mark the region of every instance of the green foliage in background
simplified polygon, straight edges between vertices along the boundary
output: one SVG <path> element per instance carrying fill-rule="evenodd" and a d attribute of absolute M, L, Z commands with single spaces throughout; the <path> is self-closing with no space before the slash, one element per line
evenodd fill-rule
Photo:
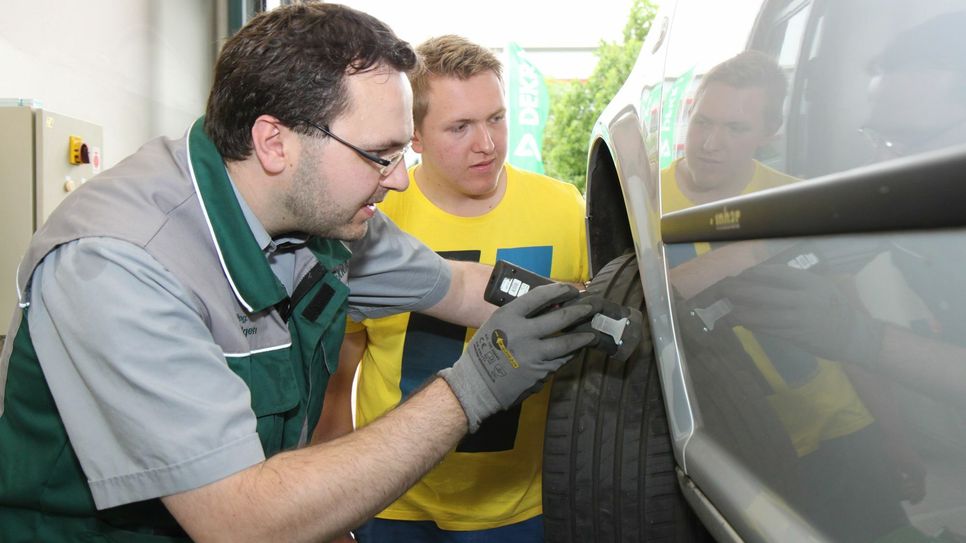
<path fill-rule="evenodd" d="M 602 41 L 596 52 L 598 62 L 592 74 L 587 81 L 551 82 L 548 86 L 551 102 L 547 125 L 544 135 L 543 154 L 544 164 L 547 175 L 572 183 L 583 192 L 585 186 L 586 164 L 589 139 L 594 123 L 604 108 L 620 88 L 633 66 L 645 37 L 656 14 L 656 7 L 651 0 L 634 0 L 629 18 L 623 32 L 623 43 L 608 43 Z"/>

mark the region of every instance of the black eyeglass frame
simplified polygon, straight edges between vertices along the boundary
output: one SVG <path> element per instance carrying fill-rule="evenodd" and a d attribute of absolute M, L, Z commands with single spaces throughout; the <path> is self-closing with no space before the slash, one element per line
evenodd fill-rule
<path fill-rule="evenodd" d="M 379 173 L 384 177 L 390 174 L 402 159 L 409 146 L 408 144 L 402 149 L 386 158 L 368 152 L 336 135 L 325 126 L 321 126 L 311 121 L 304 119 L 300 121 L 320 131 L 327 136 L 346 146 L 363 158 L 379 166 Z"/>

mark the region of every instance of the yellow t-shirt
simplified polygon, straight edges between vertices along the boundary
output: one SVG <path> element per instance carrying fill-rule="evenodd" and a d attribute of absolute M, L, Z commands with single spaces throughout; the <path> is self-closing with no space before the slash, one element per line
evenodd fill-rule
<path fill-rule="evenodd" d="M 573 185 L 507 166 L 507 189 L 503 199 L 494 209 L 479 217 L 456 217 L 434 206 L 421 192 L 410 169 L 410 188 L 402 193 L 391 192 L 379 208 L 399 226 L 446 257 L 492 264 L 499 258 L 561 281 L 584 281 L 588 276 L 583 197 Z M 488 419 L 476 434 L 469 436 L 434 469 L 398 500 L 376 516 L 399 520 L 432 520 L 447 530 L 483 530 L 522 521 L 542 513 L 541 471 L 544 430 L 550 386 L 545 386 L 542 391 L 524 401 L 519 409 L 503 412 Z M 361 361 L 357 397 L 357 426 L 365 425 L 391 409 L 438 371 L 456 361 L 474 331 L 416 314 L 404 314 L 361 322 L 368 335 L 367 348 Z M 350 322 L 348 331 L 358 330 L 359 325 Z"/>
<path fill-rule="evenodd" d="M 799 456 L 803 456 L 818 449 L 822 441 L 844 436 L 868 426 L 874 420 L 854 389 L 850 380 L 839 363 L 812 356 L 785 364 L 777 362 L 767 353 L 769 341 L 738 325 L 732 329 L 743 347 L 773 391 L 768 400 L 788 434 Z M 664 212 L 684 209 L 695 205 L 681 191 L 675 177 L 680 158 L 661 172 L 662 203 Z M 755 161 L 754 177 L 742 193 L 746 194 L 788 184 L 799 180 Z M 694 256 L 702 255 L 711 250 L 710 244 L 702 242 L 693 244 Z M 776 357 L 783 354 L 780 345 L 773 353 Z"/>
<path fill-rule="evenodd" d="M 677 159 L 666 168 L 661 171 L 660 180 L 662 207 L 662 212 L 667 213 L 691 207 L 695 205 L 681 190 L 676 178 L 676 173 L 680 163 L 684 159 Z M 755 168 L 751 182 L 745 188 L 741 194 L 747 194 L 792 183 L 799 180 L 784 173 L 769 167 L 756 160 L 754 162 Z"/>

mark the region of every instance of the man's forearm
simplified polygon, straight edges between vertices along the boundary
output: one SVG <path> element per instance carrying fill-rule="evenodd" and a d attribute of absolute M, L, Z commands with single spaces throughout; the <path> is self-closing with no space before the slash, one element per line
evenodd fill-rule
<path fill-rule="evenodd" d="M 445 381 L 437 379 L 399 407 L 365 428 L 331 442 L 277 455 L 256 466 L 207 486 L 162 499 L 175 517 L 196 541 L 325 541 L 356 526 L 388 505 L 426 473 L 456 444 L 467 428 L 467 420 L 458 401 Z"/>
<path fill-rule="evenodd" d="M 444 298 L 434 306 L 424 311 L 425 314 L 453 323 L 471 327 L 478 328 L 490 317 L 495 310 L 495 306 L 483 300 L 483 294 L 493 267 L 473 262 L 449 261 L 452 272 L 452 278 L 450 287 Z"/>
<path fill-rule="evenodd" d="M 338 367 L 336 371 L 330 378 L 326 388 L 321 416 L 312 439 L 313 444 L 332 440 L 353 431 L 352 408 L 352 393 L 354 377 L 367 346 L 367 332 L 363 330 L 346 334 L 340 351 Z"/>

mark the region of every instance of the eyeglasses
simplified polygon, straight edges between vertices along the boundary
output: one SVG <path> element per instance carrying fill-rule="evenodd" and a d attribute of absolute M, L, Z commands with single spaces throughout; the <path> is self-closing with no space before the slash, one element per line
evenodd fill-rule
<path fill-rule="evenodd" d="M 318 130 L 351 149 L 363 158 L 377 165 L 379 173 L 383 177 L 388 176 L 403 159 L 405 154 L 409 147 L 409 143 L 400 150 L 388 156 L 382 157 L 366 151 L 339 137 L 330 131 L 327 127 L 318 125 L 311 121 L 306 120 L 302 120 L 302 122 Z"/>

